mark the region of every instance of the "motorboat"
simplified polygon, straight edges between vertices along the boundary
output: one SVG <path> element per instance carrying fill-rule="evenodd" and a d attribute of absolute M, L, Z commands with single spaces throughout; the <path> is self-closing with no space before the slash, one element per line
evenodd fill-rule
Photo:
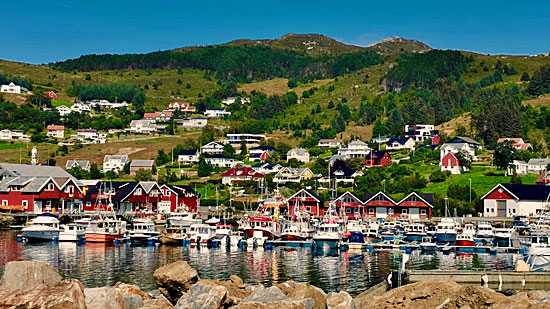
<path fill-rule="evenodd" d="M 81 241 L 85 239 L 85 236 L 86 226 L 81 224 L 74 223 L 70 223 L 70 224 L 61 225 L 62 230 L 59 234 L 59 241 L 71 241 L 76 242 Z"/>
<path fill-rule="evenodd" d="M 426 228 L 425 228 L 424 224 L 418 223 L 412 223 L 405 227 L 405 240 L 409 242 L 421 242 L 423 237 L 427 236 Z"/>
<path fill-rule="evenodd" d="M 169 227 L 164 231 L 163 231 L 159 237 L 159 242 L 163 244 L 170 245 L 183 245 L 183 241 L 187 238 L 187 234 L 183 232 L 182 228 L 174 227 Z"/>
<path fill-rule="evenodd" d="M 420 242 L 420 247 L 422 251 L 435 251 L 437 248 L 437 244 L 432 241 L 432 237 L 426 236 L 427 237 L 423 237 L 421 243 Z"/>
<path fill-rule="evenodd" d="M 272 240 L 279 238 L 280 234 L 279 229 L 280 227 L 278 219 L 270 216 L 264 215 L 260 215 L 258 216 L 244 217 L 239 229 L 243 231 L 248 238 L 257 237 L 258 233 L 255 232 L 261 232 L 261 236 L 266 238 Z"/>
<path fill-rule="evenodd" d="M 546 231 L 537 231 L 530 235 L 530 246 L 528 246 L 526 263 L 529 264 L 531 271 L 546 271 L 550 270 L 550 251 L 549 238 L 550 234 Z"/>
<path fill-rule="evenodd" d="M 454 220 L 451 218 L 442 218 L 441 222 L 438 223 L 436 227 L 436 239 L 437 243 L 453 243 L 455 242 L 457 237 L 457 233 Z"/>
<path fill-rule="evenodd" d="M 287 222 L 286 224 L 285 222 L 280 238 L 284 241 L 300 241 L 305 240 L 305 239 L 300 231 L 299 222 Z"/>
<path fill-rule="evenodd" d="M 497 247 L 512 247 L 512 239 L 513 229 L 509 228 L 495 228 L 494 232 L 494 236 L 493 245 Z"/>
<path fill-rule="evenodd" d="M 133 229 L 129 233 L 129 237 L 132 243 L 145 243 L 151 241 L 157 241 L 160 236 L 160 232 L 155 230 L 155 223 L 150 221 L 145 221 L 141 222 L 134 222 Z"/>
<path fill-rule="evenodd" d="M 379 241 L 380 239 L 378 232 L 379 234 L 379 229 L 380 225 L 376 222 L 372 222 L 368 223 L 363 231 L 363 235 L 368 239 L 371 241 L 375 240 Z"/>
<path fill-rule="evenodd" d="M 206 224 L 195 224 L 191 226 L 191 230 L 193 234 L 190 239 L 192 245 L 199 245 L 204 246 L 211 245 L 216 236 L 216 227 Z"/>
<path fill-rule="evenodd" d="M 475 245 L 475 243 L 473 235 L 465 233 L 460 233 L 462 234 L 458 234 L 456 239 L 455 246 L 462 247 L 474 247 Z"/>
<path fill-rule="evenodd" d="M 127 232 L 126 227 L 126 222 L 119 219 L 113 218 L 107 218 L 101 219 L 91 223 L 87 228 L 85 232 L 85 238 L 86 242 L 111 243 L 118 239 L 124 238 Z"/>
<path fill-rule="evenodd" d="M 493 239 L 494 237 L 494 228 L 490 224 L 482 222 L 478 224 L 476 236 L 479 239 Z"/>
<path fill-rule="evenodd" d="M 365 243 L 364 235 L 360 232 L 353 231 L 348 233 L 350 233 L 350 235 L 347 240 L 346 244 L 350 250 L 357 251 L 362 250 L 363 247 Z"/>
<path fill-rule="evenodd" d="M 59 225 L 59 221 L 57 217 L 53 215 L 49 214 L 40 215 L 31 221 L 30 226 L 23 228 L 21 231 L 24 236 L 28 242 L 33 242 L 50 241 L 58 239 L 61 231 L 62 231 Z"/>
<path fill-rule="evenodd" d="M 233 228 L 231 224 L 227 224 L 219 223 L 216 225 L 215 226 L 216 230 L 215 234 L 215 238 L 218 239 L 222 240 L 227 238 L 227 237 L 231 235 Z"/>
<path fill-rule="evenodd" d="M 325 251 L 332 249 L 337 249 L 339 244 L 342 240 L 343 236 L 343 227 L 339 224 L 335 222 L 322 222 L 319 226 L 316 232 L 313 237 L 313 241 L 317 247 Z"/>
<path fill-rule="evenodd" d="M 171 227 L 178 227 L 184 229 L 184 234 L 190 226 L 194 224 L 201 224 L 202 220 L 199 213 L 183 211 L 181 212 L 175 212 L 170 215 L 167 219 L 167 224 Z"/>

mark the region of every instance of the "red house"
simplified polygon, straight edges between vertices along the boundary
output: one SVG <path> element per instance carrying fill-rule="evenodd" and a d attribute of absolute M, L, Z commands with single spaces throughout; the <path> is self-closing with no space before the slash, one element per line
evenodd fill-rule
<path fill-rule="evenodd" d="M 381 191 L 375 194 L 371 193 L 365 194 L 365 202 L 364 202 L 366 214 L 364 215 L 375 218 L 387 218 L 402 217 L 414 219 L 430 219 L 432 214 L 433 202 L 433 194 L 420 194 L 413 192 L 398 202 L 395 201 L 390 197 Z"/>
<path fill-rule="evenodd" d="M 256 181 L 263 181 L 264 175 L 260 173 L 256 172 L 256 170 L 250 167 L 235 167 L 237 168 L 232 168 L 227 171 L 221 175 L 222 179 L 222 184 L 230 185 L 231 183 L 235 182 Z"/>
<path fill-rule="evenodd" d="M 311 214 L 315 216 L 322 216 L 325 210 L 324 205 L 324 200 L 310 190 L 306 189 L 302 189 L 288 199 L 288 215 L 291 216 L 294 212 L 294 208 L 298 207 Z"/>
<path fill-rule="evenodd" d="M 461 166 L 459 161 L 456 157 L 452 152 L 448 152 L 441 160 L 440 165 L 440 170 L 443 171 L 450 171 L 452 175 L 453 174 L 462 174 L 466 169 L 465 167 Z"/>
<path fill-rule="evenodd" d="M 200 195 L 189 186 L 175 185 L 164 185 L 161 187 L 162 195 L 161 200 L 159 204 L 159 212 L 176 212 L 181 210 L 193 212 L 197 212 L 200 205 Z"/>
<path fill-rule="evenodd" d="M 365 213 L 365 207 L 362 200 L 360 199 L 350 191 L 347 191 L 339 196 L 332 202 L 338 214 L 344 214 L 350 219 L 359 219 L 363 217 Z"/>
<path fill-rule="evenodd" d="M 161 190 L 157 183 L 153 181 L 133 182 L 112 182 L 100 181 L 96 184 L 85 188 L 86 193 L 83 199 L 84 203 L 83 211 L 107 210 L 107 206 L 112 203 L 113 209 L 116 213 L 134 212 L 138 212 L 142 214 L 150 214 L 157 211 L 158 203 L 160 201 L 162 194 Z"/>
<path fill-rule="evenodd" d="M 441 138 L 437 135 L 435 135 L 432 139 L 432 145 L 439 145 L 441 141 Z"/>
<path fill-rule="evenodd" d="M 380 166 L 391 164 L 391 157 L 388 151 L 371 151 L 371 153 L 370 154 L 366 156 L 366 162 L 365 166 L 367 167 Z"/>
<path fill-rule="evenodd" d="M 56 93 L 52 91 L 47 91 L 49 92 L 45 92 L 44 95 L 51 99 L 57 99 L 57 97 Z"/>

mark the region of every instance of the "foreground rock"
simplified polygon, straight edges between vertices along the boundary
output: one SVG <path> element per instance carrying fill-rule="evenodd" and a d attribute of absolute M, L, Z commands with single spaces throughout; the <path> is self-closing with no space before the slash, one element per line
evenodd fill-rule
<path fill-rule="evenodd" d="M 150 297 L 137 286 L 136 285 L 132 285 L 120 282 L 117 282 L 114 287 L 121 295 L 125 295 L 130 294 L 139 296 L 143 301 L 150 299 Z"/>
<path fill-rule="evenodd" d="M 200 281 L 193 285 L 188 293 L 180 298 L 175 307 L 178 309 L 185 309 L 190 308 L 195 309 L 216 309 L 221 307 L 227 297 L 228 293 L 227 289 L 223 286 L 206 282 Z"/>
<path fill-rule="evenodd" d="M 314 304 L 313 309 L 325 309 L 327 306 L 327 301 L 325 293 L 320 289 L 316 287 L 306 283 L 301 283 L 296 285 L 295 289 L 289 295 L 290 297 L 295 298 L 308 298 L 313 300 Z"/>
<path fill-rule="evenodd" d="M 101 287 L 99 288 L 86 288 L 84 291 L 86 298 L 86 305 L 88 309 L 125 309 L 126 305 L 122 296 L 117 289 L 110 287 Z"/>
<path fill-rule="evenodd" d="M 170 301 L 175 304 L 183 294 L 189 290 L 193 284 L 197 282 L 199 278 L 197 271 L 189 266 L 188 262 L 182 261 L 177 261 L 179 262 L 172 263 L 159 268 L 154 273 L 154 277 L 161 293 Z"/>
<path fill-rule="evenodd" d="M 258 308 L 267 309 L 313 309 L 315 302 L 312 298 L 292 298 L 285 296 L 281 290 L 275 286 L 267 288 L 260 286 L 252 292 L 250 296 L 241 301 L 241 303 L 235 308 L 252 309 Z"/>
<path fill-rule="evenodd" d="M 58 282 L 62 280 L 62 278 L 58 271 L 51 266 L 45 263 L 28 261 L 13 261 L 6 264 L 4 269 L 4 273 L 0 282 L 0 290 L 14 290 L 21 289 L 26 290 L 41 286 L 41 285 L 49 283 Z"/>
<path fill-rule="evenodd" d="M 350 294 L 345 291 L 339 291 L 341 292 L 337 293 L 332 292 L 327 295 L 327 308 L 330 309 L 343 309 L 352 308 L 352 305 L 353 299 Z"/>
<path fill-rule="evenodd" d="M 46 284 L 25 290 L 6 290 L 0 291 L 0 308 L 39 308 L 62 309 L 82 309 L 87 308 L 85 299 L 84 288 L 78 280 L 70 279 Z"/>

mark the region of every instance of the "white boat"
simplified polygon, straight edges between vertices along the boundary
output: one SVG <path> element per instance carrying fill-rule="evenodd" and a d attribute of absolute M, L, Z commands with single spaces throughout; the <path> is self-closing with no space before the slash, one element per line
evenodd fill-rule
<path fill-rule="evenodd" d="M 124 238 L 127 233 L 126 226 L 126 222 L 116 218 L 105 218 L 94 221 L 93 220 L 87 228 L 86 227 L 85 236 L 86 242 L 103 243 L 111 243 L 118 239 Z"/>
<path fill-rule="evenodd" d="M 422 238 L 422 242 L 420 243 L 420 247 L 422 251 L 435 251 L 437 247 L 437 244 L 433 242 L 431 237 L 430 237 L 427 236 Z"/>
<path fill-rule="evenodd" d="M 494 238 L 493 242 L 494 246 L 499 247 L 512 247 L 512 239 L 513 229 L 509 228 L 495 228 L 494 233 Z"/>
<path fill-rule="evenodd" d="M 74 223 L 70 223 L 72 224 L 61 225 L 62 230 L 59 234 L 59 241 L 71 241 L 75 242 L 77 241 L 81 241 L 85 239 L 85 234 L 86 226 L 81 224 Z"/>
<path fill-rule="evenodd" d="M 411 223 L 405 227 L 405 240 L 411 242 L 421 242 L 423 238 L 423 237 L 427 236 L 426 228 L 424 224 L 418 223 Z"/>
<path fill-rule="evenodd" d="M 59 225 L 59 221 L 54 215 L 44 214 L 37 217 L 31 221 L 30 226 L 26 227 L 21 230 L 25 238 L 30 242 L 50 241 L 58 239 L 61 230 Z"/>
<path fill-rule="evenodd" d="M 457 233 L 454 220 L 451 218 L 442 218 L 441 222 L 437 224 L 436 229 L 436 241 L 439 243 L 453 243 L 456 241 Z"/>
<path fill-rule="evenodd" d="M 475 236 L 476 232 L 476 230 L 474 224 L 470 223 L 466 223 L 463 228 L 462 230 L 462 234 L 466 234 L 468 235 Z"/>
<path fill-rule="evenodd" d="M 160 232 L 155 230 L 155 223 L 149 221 L 143 222 L 134 222 L 133 226 L 133 230 L 129 231 L 129 235 L 130 239 L 133 243 L 138 243 L 142 242 L 155 241 L 160 237 Z"/>
<path fill-rule="evenodd" d="M 192 245 L 199 245 L 203 246 L 210 245 L 214 239 L 216 235 L 216 227 L 206 224 L 195 224 L 191 226 L 191 231 L 194 233 L 190 236 L 190 240 Z"/>
<path fill-rule="evenodd" d="M 476 237 L 480 239 L 490 239 L 494 238 L 494 229 L 490 224 L 482 222 L 483 223 L 479 223 L 477 229 Z"/>
<path fill-rule="evenodd" d="M 330 204 L 317 229 L 313 237 L 313 240 L 317 248 L 326 251 L 333 249 L 337 249 L 339 245 L 343 238 L 344 228 L 344 222 L 343 218 L 339 217 L 335 209 L 333 204 Z"/>
<path fill-rule="evenodd" d="M 363 234 L 366 238 L 372 240 L 370 241 L 376 240 L 380 240 L 379 233 L 379 224 L 376 222 L 370 222 L 363 231 Z"/>
<path fill-rule="evenodd" d="M 201 224 L 202 222 L 199 213 L 189 212 L 184 211 L 180 212 L 173 213 L 168 217 L 167 221 L 169 226 L 175 228 L 177 227 L 182 228 L 184 233 L 189 229 L 191 225 L 196 224 Z"/>
<path fill-rule="evenodd" d="M 541 231 L 533 233 L 534 234 L 530 235 L 531 241 L 530 247 L 528 247 L 528 254 L 526 262 L 529 264 L 531 271 L 546 271 L 550 270 L 550 254 L 549 235 L 548 231 L 540 232 Z"/>

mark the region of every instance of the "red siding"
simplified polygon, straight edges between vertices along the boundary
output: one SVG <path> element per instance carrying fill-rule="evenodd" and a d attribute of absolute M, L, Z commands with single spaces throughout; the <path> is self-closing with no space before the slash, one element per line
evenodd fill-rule
<path fill-rule="evenodd" d="M 507 199 L 514 199 L 514 197 L 512 196 L 506 191 L 500 187 L 498 187 L 485 197 L 485 199 L 500 199 L 498 200 Z M 501 191 L 503 192 L 498 192 Z"/>
<path fill-rule="evenodd" d="M 458 166 L 460 165 L 458 160 L 456 158 L 452 153 L 448 153 L 448 154 L 444 156 L 442 160 L 441 165 L 446 167 L 450 166 L 453 167 Z M 449 162 L 449 158 L 450 160 L 450 165 Z"/>

